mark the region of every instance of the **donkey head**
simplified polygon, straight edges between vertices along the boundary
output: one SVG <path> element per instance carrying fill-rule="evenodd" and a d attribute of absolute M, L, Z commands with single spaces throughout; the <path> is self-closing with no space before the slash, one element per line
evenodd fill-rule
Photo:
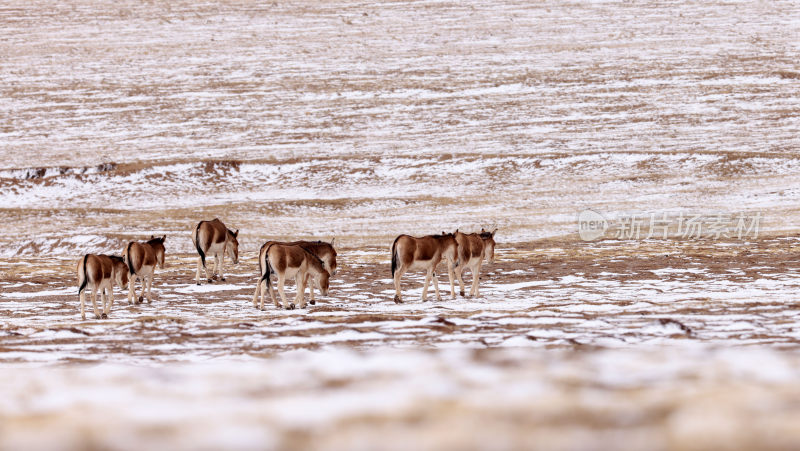
<path fill-rule="evenodd" d="M 225 252 L 234 264 L 238 264 L 239 259 L 239 255 L 238 230 L 234 231 L 227 229 L 227 238 L 225 246 Z"/>
<path fill-rule="evenodd" d="M 323 263 L 324 269 L 332 276 L 336 274 L 337 266 L 337 254 L 336 250 L 332 247 L 333 240 L 330 247 L 326 250 L 323 248 L 320 253 L 320 258 Z"/>
<path fill-rule="evenodd" d="M 159 267 L 163 269 L 165 264 L 164 262 L 165 258 L 165 249 L 164 244 L 166 235 L 156 238 L 151 235 L 151 239 L 147 242 L 154 250 Z"/>
<path fill-rule="evenodd" d="M 490 232 L 485 231 L 482 227 L 481 231 L 480 236 L 483 241 L 485 246 L 487 259 L 489 263 L 494 263 L 494 256 L 495 244 L 494 236 L 498 228 L 496 228 Z"/>
<path fill-rule="evenodd" d="M 327 270 L 323 270 L 318 272 L 314 277 L 314 279 L 323 296 L 327 296 L 329 288 L 329 281 L 330 275 Z"/>
<path fill-rule="evenodd" d="M 457 229 L 455 233 L 447 233 L 443 231 L 441 235 L 441 240 L 440 242 L 442 254 L 444 258 L 458 266 L 458 243 L 456 239 L 456 234 L 459 233 Z"/>
<path fill-rule="evenodd" d="M 115 256 L 110 256 L 112 260 L 112 273 L 114 278 L 114 282 L 121 288 L 125 288 L 128 283 L 128 276 L 129 272 L 127 264 L 125 262 L 123 257 Z"/>

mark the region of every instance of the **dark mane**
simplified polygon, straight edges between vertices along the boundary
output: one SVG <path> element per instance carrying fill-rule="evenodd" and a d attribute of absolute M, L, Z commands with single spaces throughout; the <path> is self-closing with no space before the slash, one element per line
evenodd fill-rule
<path fill-rule="evenodd" d="M 114 255 L 108 255 L 108 256 L 111 260 L 116 262 L 120 262 L 124 263 L 124 259 L 120 256 Z"/>
<path fill-rule="evenodd" d="M 478 235 L 480 235 L 480 237 L 484 239 L 492 237 L 492 233 L 490 232 L 482 232 Z"/>
<path fill-rule="evenodd" d="M 154 244 L 160 244 L 164 242 L 164 240 L 160 237 L 158 238 L 154 238 L 150 240 L 147 241 L 147 244 L 153 245 Z"/>
<path fill-rule="evenodd" d="M 310 248 L 314 246 L 327 247 L 336 254 L 335 249 L 329 243 L 319 240 L 315 241 L 296 241 L 288 243 L 288 244 L 301 246 L 302 247 L 316 256 L 316 252 L 315 252 Z"/>
<path fill-rule="evenodd" d="M 314 253 L 312 252 L 308 249 L 303 246 L 298 246 L 302 249 L 309 255 L 313 257 L 323 270 L 327 272 L 325 269 L 323 261 Z"/>

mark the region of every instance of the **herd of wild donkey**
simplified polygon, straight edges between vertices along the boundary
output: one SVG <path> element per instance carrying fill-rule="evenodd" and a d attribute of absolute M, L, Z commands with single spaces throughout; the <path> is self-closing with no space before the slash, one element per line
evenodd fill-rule
<path fill-rule="evenodd" d="M 458 279 L 461 290 L 460 295 L 464 296 L 463 270 L 469 267 L 474 277 L 469 295 L 477 296 L 479 276 L 482 263 L 485 257 L 490 263 L 494 261 L 495 235 L 496 229 L 488 232 L 482 229 L 480 233 L 465 234 L 458 231 L 420 237 L 401 235 L 396 238 L 391 249 L 391 268 L 396 292 L 394 302 L 402 303 L 400 280 L 403 274 L 410 270 L 427 270 L 422 295 L 423 302 L 427 299 L 428 286 L 433 278 L 437 299 L 441 299 L 435 270 L 442 260 L 446 260 L 452 295 L 455 299 L 454 274 Z M 86 254 L 77 264 L 81 317 L 85 319 L 85 289 L 91 289 L 92 304 L 96 318 L 107 318 L 113 303 L 113 283 L 122 288 L 128 284 L 128 303 L 142 303 L 146 294 L 147 302 L 151 302 L 151 291 L 156 266 L 164 267 L 165 249 L 164 244 L 166 236 L 152 238 L 146 242 L 131 242 L 124 248 L 122 257 L 104 255 Z M 326 297 L 330 278 L 336 271 L 336 252 L 332 242 L 304 241 L 287 242 L 267 241 L 261 248 L 259 254 L 259 278 L 253 298 L 253 305 L 263 310 L 265 288 L 269 291 L 272 300 L 276 307 L 280 307 L 273 291 L 270 279 L 273 273 L 277 276 L 279 293 L 285 309 L 293 309 L 296 303 L 288 303 L 284 291 L 284 283 L 287 278 L 295 277 L 297 289 L 295 301 L 300 308 L 305 308 L 304 290 L 307 285 L 310 290 L 310 304 L 314 305 L 314 283 Z M 193 229 L 192 239 L 199 255 L 195 281 L 200 286 L 201 268 L 205 270 L 205 275 L 210 283 L 215 272 L 224 281 L 223 268 L 224 257 L 228 256 L 234 264 L 238 263 L 238 231 L 229 230 L 218 218 L 211 221 L 202 221 Z M 214 270 L 210 276 L 206 261 L 207 255 L 215 258 Z M 97 310 L 97 291 L 101 294 L 103 306 L 102 316 Z M 140 296 L 136 296 L 135 283 L 138 278 L 142 280 Z"/>

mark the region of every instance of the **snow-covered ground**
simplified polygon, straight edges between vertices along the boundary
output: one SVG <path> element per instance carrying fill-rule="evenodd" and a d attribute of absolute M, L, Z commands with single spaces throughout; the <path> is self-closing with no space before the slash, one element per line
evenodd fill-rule
<path fill-rule="evenodd" d="M 800 446 L 798 372 L 798 250 L 800 143 L 800 6 L 795 2 L 527 2 L 174 1 L 168 2 L 109 1 L 37 2 L 11 0 L 0 5 L 0 333 L 0 448 L 79 449 L 205 448 L 426 449 L 721 449 L 790 448 Z M 449 299 L 445 274 L 439 276 L 445 300 L 420 303 L 421 273 L 404 279 L 407 304 L 393 304 L 388 250 L 395 235 L 499 227 L 497 263 L 485 267 L 480 297 Z M 256 251 L 265 239 L 335 237 L 342 269 L 331 281 L 331 295 L 303 311 L 252 308 Z M 157 271 L 154 303 L 131 307 L 119 289 L 110 319 L 79 321 L 74 264 L 84 252 L 119 253 L 126 241 L 166 233 L 167 269 Z M 761 214 L 758 238 L 579 241 L 577 215 L 589 207 L 613 221 L 635 214 Z M 215 217 L 240 230 L 242 264 L 227 267 L 228 281 L 196 287 L 190 230 L 200 220 Z"/>
<path fill-rule="evenodd" d="M 153 231 L 185 234 L 202 217 L 223 216 L 257 246 L 269 236 L 341 235 L 358 244 L 382 245 L 397 234 L 499 225 L 504 242 L 524 241 L 574 232 L 577 212 L 587 207 L 609 212 L 688 209 L 769 210 L 763 228 L 782 232 L 796 230 L 799 164 L 797 149 L 800 10 L 795 2 L 425 2 L 175 2 L 148 4 L 132 1 L 87 1 L 62 4 L 19 2 L 0 6 L 2 99 L 0 103 L 0 220 L 9 225 L 0 255 L 73 254 L 120 245 L 124 240 Z M 173 251 L 192 251 L 187 239 L 173 242 Z"/>
<path fill-rule="evenodd" d="M 359 353 L 343 347 L 320 352 L 290 351 L 273 358 L 242 359 L 162 366 L 126 366 L 104 363 L 87 367 L 62 366 L 51 368 L 20 367 L 0 372 L 0 447 L 11 449 L 69 449 L 108 448 L 125 450 L 152 449 L 410 449 L 787 449 L 798 443 L 800 356 L 764 348 L 710 349 L 688 345 L 670 349 L 645 347 L 632 350 L 603 350 L 581 353 L 560 350 L 538 351 L 523 347 L 486 352 L 463 349 L 420 351 L 389 349 Z"/>

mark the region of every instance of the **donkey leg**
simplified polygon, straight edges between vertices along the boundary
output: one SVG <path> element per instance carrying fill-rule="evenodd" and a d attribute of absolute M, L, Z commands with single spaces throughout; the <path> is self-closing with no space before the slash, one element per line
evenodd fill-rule
<path fill-rule="evenodd" d="M 147 281 L 147 303 L 150 304 L 152 300 L 152 287 L 154 276 L 154 272 L 144 279 Z"/>
<path fill-rule="evenodd" d="M 264 281 L 259 281 L 257 288 L 257 289 L 260 293 L 260 305 L 259 309 L 263 311 L 264 309 L 264 304 L 265 292 L 267 289 L 266 284 L 267 284 L 266 280 L 262 280 Z"/>
<path fill-rule="evenodd" d="M 137 277 L 140 281 L 141 286 L 138 297 L 137 296 L 136 292 L 134 290 L 134 297 L 136 301 L 137 305 L 143 303 L 145 294 L 146 286 L 146 276 L 139 276 Z"/>
<path fill-rule="evenodd" d="M 206 255 L 206 264 L 204 269 L 205 275 L 205 277 L 208 283 L 212 283 L 213 281 L 213 273 L 214 269 L 211 269 L 211 273 L 209 275 L 209 267 L 210 267 L 212 263 L 210 258 L 211 256 L 210 255 Z"/>
<path fill-rule="evenodd" d="M 141 285 L 141 286 L 138 297 L 136 299 L 138 304 L 139 304 L 143 303 L 146 296 L 147 284 L 147 276 L 140 276 L 139 278 Z M 136 293 L 134 293 L 134 297 L 136 297 Z"/>
<path fill-rule="evenodd" d="M 102 305 L 101 304 L 102 310 L 101 319 L 108 319 L 108 309 L 109 287 L 104 287 L 106 288 L 101 289 L 100 293 L 101 297 Z"/>
<path fill-rule="evenodd" d="M 211 276 L 209 274 L 209 267 L 211 263 L 210 259 L 208 259 L 209 256 L 207 255 L 207 259 L 205 267 L 205 276 L 207 280 L 209 283 L 213 282 L 213 280 Z"/>
<path fill-rule="evenodd" d="M 275 306 L 279 308 L 281 307 L 281 306 L 275 294 L 275 290 L 273 289 L 271 281 L 265 281 L 268 290 L 270 295 L 270 298 Z"/>
<path fill-rule="evenodd" d="M 201 271 L 202 265 L 202 258 L 198 257 L 197 263 L 196 278 L 196 284 L 198 285 L 202 284 L 200 282 Z"/>
<path fill-rule="evenodd" d="M 106 309 L 105 308 L 103 317 L 107 318 L 113 305 L 114 300 L 113 289 L 113 283 L 108 289 L 108 305 Z"/>
<path fill-rule="evenodd" d="M 308 286 L 310 293 L 310 298 L 309 302 L 311 305 L 315 305 L 316 301 L 315 302 L 314 291 L 314 285 L 312 281 L 311 282 L 312 277 L 311 277 L 310 273 L 307 273 L 304 282 L 304 286 Z"/>
<path fill-rule="evenodd" d="M 98 290 L 96 285 L 95 287 L 92 291 L 92 303 L 93 309 L 96 319 L 100 319 L 100 315 L 97 306 L 97 292 Z M 102 296 L 102 288 L 100 288 L 100 291 Z"/>
<path fill-rule="evenodd" d="M 431 277 L 432 277 L 433 270 L 431 267 L 426 274 L 424 282 L 422 294 L 422 298 L 423 302 L 427 301 L 427 293 L 430 282 Z"/>
<path fill-rule="evenodd" d="M 437 301 L 442 301 L 440 294 L 438 283 L 438 277 L 434 270 L 433 275 L 433 280 Z"/>
<path fill-rule="evenodd" d="M 140 304 L 144 302 L 144 297 L 146 294 L 147 279 L 146 276 L 139 276 L 138 278 L 141 282 L 141 286 L 138 297 L 137 296 L 136 292 L 134 292 L 134 297 L 136 301 L 137 304 Z"/>
<path fill-rule="evenodd" d="M 396 292 L 394 299 L 394 303 L 402 303 L 401 289 L 401 285 L 400 280 L 404 272 L 404 268 L 402 266 L 396 269 L 394 276 L 394 284 Z"/>
<path fill-rule="evenodd" d="M 81 292 L 79 297 L 80 301 L 80 305 L 81 319 L 83 320 L 87 319 L 85 317 L 85 299 L 86 295 L 85 293 L 85 289 Z"/>
<path fill-rule="evenodd" d="M 448 277 L 449 277 L 451 292 L 452 299 L 456 299 L 455 287 L 454 278 L 454 264 L 449 261 L 447 261 Z M 463 291 L 463 284 L 462 286 L 462 293 Z"/>
<path fill-rule="evenodd" d="M 305 284 L 306 274 L 298 274 L 296 278 L 297 292 L 295 300 L 295 304 L 300 308 L 305 308 L 306 306 L 304 295 L 305 288 Z"/>
<path fill-rule="evenodd" d="M 265 285 L 266 283 L 265 279 L 264 281 L 259 281 L 257 288 L 258 291 L 260 291 L 260 305 L 259 309 L 263 311 L 264 309 L 264 302 L 266 287 Z"/>
<path fill-rule="evenodd" d="M 280 308 L 282 306 L 278 303 L 278 299 L 275 296 L 275 290 L 272 289 L 272 281 L 264 280 L 264 288 L 261 288 L 261 310 L 264 310 L 264 291 L 265 287 L 269 293 L 269 297 L 272 301 L 272 304 L 276 307 Z"/>
<path fill-rule="evenodd" d="M 295 304 L 290 304 L 287 302 L 284 289 L 285 277 L 284 275 L 279 275 L 278 286 L 278 291 L 280 295 L 283 305 L 286 310 L 293 309 Z"/>
<path fill-rule="evenodd" d="M 474 291 L 474 296 L 479 296 L 479 285 L 481 265 L 480 261 L 472 268 L 473 276 L 473 286 L 470 292 Z"/>
<path fill-rule="evenodd" d="M 224 253 L 220 258 L 219 273 L 220 279 L 221 281 L 225 281 L 226 280 L 223 273 L 224 271 Z"/>
<path fill-rule="evenodd" d="M 460 286 L 460 294 L 462 297 L 465 296 L 465 284 L 463 280 L 463 272 L 464 268 L 463 264 L 456 267 L 455 267 L 454 271 Z"/>
<path fill-rule="evenodd" d="M 131 274 L 129 277 L 128 286 L 128 305 L 132 304 L 134 299 L 135 299 L 135 287 L 134 282 L 137 276 L 135 274 Z"/>

